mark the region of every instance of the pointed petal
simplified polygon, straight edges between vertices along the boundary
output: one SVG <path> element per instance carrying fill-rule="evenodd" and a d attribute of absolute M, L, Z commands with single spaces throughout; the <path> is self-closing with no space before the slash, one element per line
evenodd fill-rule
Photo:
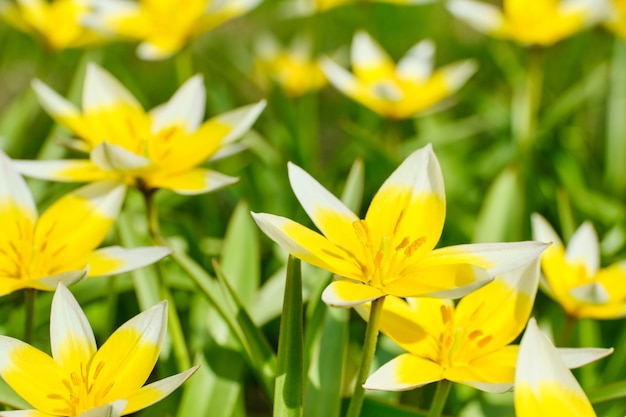
<path fill-rule="evenodd" d="M 164 247 L 144 247 L 128 249 L 116 246 L 99 249 L 90 254 L 87 260 L 90 268 L 89 273 L 90 277 L 119 274 L 137 269 L 157 262 L 171 253 L 171 249 Z"/>
<path fill-rule="evenodd" d="M 0 417 L 52 417 L 51 415 L 35 410 L 17 410 L 13 411 L 0 411 Z"/>
<path fill-rule="evenodd" d="M 257 103 L 245 106 L 219 115 L 211 119 L 208 123 L 217 123 L 228 126 L 230 130 L 227 135 L 222 138 L 220 142 L 221 146 L 231 143 L 241 137 L 246 132 L 247 132 L 258 118 L 266 106 L 266 100 L 262 100 Z"/>
<path fill-rule="evenodd" d="M 490 274 L 499 275 L 504 272 L 518 267 L 528 263 L 533 259 L 538 257 L 548 246 L 547 244 L 535 241 L 526 241 L 523 242 L 471 244 L 452 246 L 434 250 L 427 258 L 423 260 L 423 265 L 438 265 L 450 263 L 468 263 L 486 269 Z"/>
<path fill-rule="evenodd" d="M 587 284 L 586 284 L 572 288 L 569 292 L 570 295 L 578 301 L 585 303 L 600 305 L 605 304 L 611 301 L 611 296 L 601 283 L 597 282 L 592 282 Z"/>
<path fill-rule="evenodd" d="M 558 235 L 552 227 L 547 221 L 544 217 L 537 213 L 533 213 L 531 217 L 531 222 L 533 238 L 534 240 L 549 243 L 551 242 L 552 244 L 551 248 L 563 247 L 563 243 Z"/>
<path fill-rule="evenodd" d="M 340 91 L 349 96 L 354 98 L 354 94 L 359 88 L 359 81 L 354 76 L 354 75 L 328 58 L 323 56 L 320 61 L 320 67 L 330 82 L 332 84 Z"/>
<path fill-rule="evenodd" d="M 167 302 L 164 301 L 129 320 L 114 332 L 94 356 L 90 366 L 88 378 L 95 379 L 93 390 L 94 397 L 101 398 L 104 402 L 126 397 L 129 393 L 138 391 L 150 375 L 159 355 L 160 349 L 164 339 L 167 327 Z"/>
<path fill-rule="evenodd" d="M 366 32 L 361 31 L 356 33 L 352 43 L 351 58 L 353 71 L 356 77 L 363 82 L 371 82 L 386 78 L 392 78 L 395 71 L 395 66 L 387 54 Z"/>
<path fill-rule="evenodd" d="M 0 375 L 13 390 L 36 409 L 45 413 L 56 415 L 55 409 L 64 409 L 68 406 L 63 398 L 51 398 L 49 394 L 63 393 L 67 390 L 62 380 L 67 377 L 59 365 L 49 356 L 35 348 L 19 340 L 4 336 L 0 336 Z"/>
<path fill-rule="evenodd" d="M 152 165 L 152 161 L 144 156 L 137 155 L 118 145 L 102 142 L 93 149 L 90 154 L 90 158 L 93 163 L 103 171 L 116 171 L 127 172 L 140 171 L 149 167 Z"/>
<path fill-rule="evenodd" d="M 88 265 L 86 267 L 80 270 L 71 270 L 60 273 L 25 281 L 25 282 L 22 288 L 32 288 L 44 291 L 54 291 L 60 283 L 66 286 L 69 286 L 82 280 L 86 275 L 88 271 Z"/>
<path fill-rule="evenodd" d="M 82 104 L 83 110 L 87 112 L 118 105 L 128 105 L 132 107 L 141 109 L 141 105 L 129 91 L 116 79 L 108 72 L 94 63 L 88 63 L 83 90 Z"/>
<path fill-rule="evenodd" d="M 80 366 L 86 367 L 97 350 L 95 338 L 90 325 L 84 313 L 71 293 L 63 284 L 59 284 L 53 297 L 51 310 L 50 327 L 50 339 L 52 355 L 55 361 L 69 374 L 83 370 Z"/>
<path fill-rule="evenodd" d="M 351 307 L 386 296 L 383 292 L 377 288 L 360 283 L 346 280 L 339 280 L 331 283 L 326 287 L 322 294 L 322 299 L 327 305 L 341 307 Z"/>
<path fill-rule="evenodd" d="M 385 236 L 394 237 L 389 247 L 398 247 L 405 238 L 409 242 L 420 242 L 411 256 L 418 259 L 433 249 L 439 240 L 443 227 L 445 215 L 445 193 L 442 173 L 437 159 L 430 144 L 408 156 L 383 184 L 374 197 L 368 209 L 365 219 L 371 231 L 372 247 L 380 248 L 380 243 Z"/>
<path fill-rule="evenodd" d="M 3 179 L 0 182 L 0 207 L 3 208 L 9 205 L 20 211 L 25 216 L 30 219 L 35 220 L 37 216 L 37 213 L 34 201 L 30 191 L 24 180 L 19 174 L 14 165 L 14 163 L 5 153 L 0 150 L 0 177 Z"/>
<path fill-rule="evenodd" d="M 147 179 L 148 185 L 154 188 L 160 188 L 169 189 L 180 194 L 187 195 L 195 195 L 215 191 L 238 182 L 238 178 L 225 175 L 218 172 L 202 168 L 198 168 L 171 175 L 165 177 L 155 177 Z"/>
<path fill-rule="evenodd" d="M 363 386 L 367 389 L 390 391 L 402 391 L 414 389 L 430 383 L 438 381 L 444 378 L 444 371 L 441 366 L 427 359 L 410 354 L 402 354 L 384 365 L 372 374 L 368 378 Z"/>
<path fill-rule="evenodd" d="M 204 115 L 206 98 L 206 94 L 202 75 L 195 75 L 183 84 L 176 92 L 168 102 L 151 110 L 152 124 L 151 129 L 154 134 L 165 128 L 174 125 L 181 127 L 186 133 L 190 133 L 194 131 L 199 127 Z"/>
<path fill-rule="evenodd" d="M 130 414 L 147 407 L 159 401 L 167 396 L 181 385 L 196 372 L 200 365 L 196 365 L 188 370 L 142 387 L 137 393 L 128 398 L 128 404 L 123 414 Z"/>
<path fill-rule="evenodd" d="M 292 255 L 304 261 L 344 277 L 358 280 L 362 280 L 363 273 L 357 263 L 344 251 L 334 245 L 321 235 L 287 218 L 264 213 L 252 213 L 253 218 L 264 233 L 278 244 L 286 251 Z"/>
<path fill-rule="evenodd" d="M 430 40 L 424 40 L 411 48 L 398 63 L 396 71 L 398 77 L 404 80 L 410 80 L 419 83 L 425 82 L 430 76 L 432 72 L 434 62 L 435 44 Z"/>
<path fill-rule="evenodd" d="M 596 416 L 585 394 L 576 380 L 561 359 L 558 353 L 546 336 L 541 333 L 537 326 L 536 322 L 533 317 L 529 322 L 521 342 L 517 362 L 515 380 L 515 408 L 517 417 L 534 417 L 538 415 L 554 415 L 585 416 Z"/>
<path fill-rule="evenodd" d="M 81 116 L 79 111 L 76 107 L 53 90 L 44 83 L 37 79 L 31 80 L 31 85 L 36 94 L 39 101 L 42 106 L 48 114 L 55 118 L 78 118 Z"/>
<path fill-rule="evenodd" d="M 136 49 L 136 53 L 139 58 L 148 61 L 153 61 L 162 60 L 167 58 L 175 54 L 182 45 L 177 42 L 174 46 L 169 44 L 167 45 L 147 40 L 139 44 Z"/>
<path fill-rule="evenodd" d="M 614 349 L 612 348 L 557 348 L 557 351 L 564 364 L 570 369 L 578 368 L 601 359 L 613 353 Z"/>
<path fill-rule="evenodd" d="M 518 356 L 518 346 L 513 345 L 509 345 L 478 357 L 463 366 L 455 366 L 450 368 L 445 371 L 444 376 L 448 380 L 465 384 L 476 388 L 486 392 L 501 393 L 511 390 L 513 386 L 517 356 Z"/>
<path fill-rule="evenodd" d="M 91 182 L 111 179 L 111 174 L 102 170 L 90 160 L 45 160 L 40 161 L 32 160 L 15 160 L 14 164 L 17 170 L 23 174 L 30 177 L 54 181 L 73 182 Z"/>
<path fill-rule="evenodd" d="M 125 192 L 125 187 L 117 183 L 109 181 L 103 181 L 82 187 L 58 200 L 44 212 L 38 222 L 35 234 L 35 243 L 41 250 L 40 255 L 41 261 L 51 271 L 84 268 L 86 256 L 102 242 L 108 233 L 121 207 Z"/>
<path fill-rule="evenodd" d="M 288 163 L 288 173 L 291 186 L 298 200 L 307 214 L 320 231 L 334 244 L 349 250 L 361 250 L 361 244 L 358 238 L 353 224 L 360 219 L 338 199 L 327 190 L 305 171 L 293 163 Z"/>
<path fill-rule="evenodd" d="M 467 60 L 450 64 L 438 70 L 435 75 L 440 74 L 442 76 L 449 93 L 455 92 L 463 86 L 467 81 L 478 69 L 478 64 L 473 60 Z"/>
<path fill-rule="evenodd" d="M 78 415 L 77 417 L 120 417 L 124 412 L 124 410 L 127 404 L 127 400 L 119 400 L 94 408 L 93 408 Z"/>
<path fill-rule="evenodd" d="M 566 256 L 567 261 L 571 263 L 582 263 L 586 268 L 588 275 L 592 276 L 596 274 L 599 268 L 600 254 L 598 238 L 593 225 L 587 221 L 580 226 L 574 234 L 567 245 Z"/>
<path fill-rule="evenodd" d="M 447 5 L 448 9 L 454 16 L 466 22 L 478 31 L 486 33 L 491 33 L 499 30 L 504 24 L 504 17 L 498 8 L 492 5 L 477 1 L 469 0 L 450 0 Z"/>

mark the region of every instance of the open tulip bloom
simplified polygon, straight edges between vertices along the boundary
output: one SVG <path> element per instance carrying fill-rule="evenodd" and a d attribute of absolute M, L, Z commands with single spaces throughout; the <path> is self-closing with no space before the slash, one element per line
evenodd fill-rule
<path fill-rule="evenodd" d="M 373 199 L 364 219 L 360 219 L 339 200 L 299 167 L 289 163 L 289 177 L 292 188 L 302 206 L 322 234 L 313 231 L 289 219 L 269 214 L 253 214 L 257 223 L 266 234 L 292 255 L 304 261 L 329 271 L 341 277 L 326 288 L 321 298 L 328 304 L 339 306 L 353 306 L 385 296 L 458 298 L 488 283 L 494 274 L 519 266 L 538 256 L 546 245 L 539 242 L 524 242 L 464 245 L 434 249 L 441 235 L 446 209 L 443 179 L 438 161 L 430 145 L 413 152 L 386 180 Z"/>
<path fill-rule="evenodd" d="M 352 73 L 346 70 L 327 58 L 322 61 L 322 68 L 331 83 L 344 94 L 368 108 L 385 117 L 396 119 L 410 118 L 440 102 L 458 90 L 476 70 L 476 64 L 470 60 L 450 64 L 433 72 L 434 44 L 430 41 L 423 41 L 412 47 L 396 65 L 382 48 L 365 32 L 358 32 L 354 38 L 351 51 Z"/>
<path fill-rule="evenodd" d="M 178 52 L 190 41 L 203 33 L 211 30 L 225 22 L 247 12 L 258 4 L 261 0 L 186 0 L 182 6 L 179 0 L 141 0 L 137 1 L 121 0 L 90 0 L 97 11 L 87 20 L 88 24 L 106 33 L 111 33 L 121 37 L 140 41 L 137 51 L 138 57 L 148 60 L 164 59 Z"/>
<path fill-rule="evenodd" d="M 0 2 L 0 14 L 5 21 L 19 30 L 42 39 L 47 46 L 55 50 L 60 50 L 68 48 L 85 46 L 103 41 L 104 37 L 96 32 L 83 26 L 82 21 L 90 11 L 89 0 L 15 0 L 15 2 L 4 1 Z"/>
<path fill-rule="evenodd" d="M 577 230 L 566 247 L 549 223 L 540 214 L 533 214 L 532 219 L 533 236 L 537 239 L 554 242 L 552 246 L 546 250 L 542 257 L 542 265 L 544 277 L 542 288 L 546 293 L 561 305 L 568 315 L 578 318 L 613 319 L 626 316 L 626 261 L 619 262 L 605 268 L 600 268 L 600 254 L 598 237 L 591 223 L 585 222 Z"/>
<path fill-rule="evenodd" d="M 580 31 L 604 18 L 607 11 L 607 4 L 605 0 L 504 0 L 502 12 L 498 7 L 481 1 L 469 0 L 451 0 L 448 4 L 449 10 L 457 17 L 465 21 L 477 30 L 497 38 L 510 39 L 522 44 L 551 45 Z"/>
<path fill-rule="evenodd" d="M 86 276 L 110 275 L 128 271 L 153 263 L 170 253 L 169 249 L 162 247 L 150 247 L 130 249 L 115 247 L 96 249 L 106 237 L 120 209 L 125 193 L 125 186 L 109 181 L 95 183 L 78 189 L 64 196 L 51 205 L 42 215 L 38 216 L 32 196 L 24 180 L 15 170 L 7 156 L 0 152 L 0 240 L 0 296 L 25 288 L 53 291 L 59 281 L 68 285 Z"/>
<path fill-rule="evenodd" d="M 520 344 L 515 377 L 515 393 L 514 397 L 516 416 L 521 417 L 554 416 L 558 415 L 582 417 L 595 417 L 596 415 L 588 399 L 580 386 L 568 368 L 572 367 L 564 358 L 561 350 L 557 350 L 549 339 L 540 331 L 534 318 L 529 321 L 529 323 Z"/>
<path fill-rule="evenodd" d="M 94 335 L 85 315 L 72 295 L 63 285 L 59 284 L 52 301 L 50 324 L 51 347 L 52 357 L 20 340 L 0 335 L 0 374 L 10 387 L 32 406 L 34 410 L 0 412 L 2 417 L 50 417 L 54 416 L 75 417 L 115 417 L 135 412 L 161 400 L 172 392 L 194 373 L 197 366 L 181 373 L 144 386 L 157 361 L 167 328 L 167 301 L 162 302 L 129 320 L 114 332 L 101 347 L 97 348 Z"/>
<path fill-rule="evenodd" d="M 405 300 L 387 296 L 381 317 L 380 330 L 408 352 L 392 360 L 370 375 L 363 387 L 369 389 L 395 391 L 409 390 L 444 379 L 468 385 L 484 391 L 497 393 L 509 391 L 513 386 L 519 346 L 511 344 L 523 330 L 531 313 L 539 279 L 539 260 L 534 258 L 530 263 L 501 274 L 490 283 L 461 299 L 455 307 L 451 300 L 427 298 L 409 298 Z M 574 368 L 609 354 L 612 350 L 596 349 L 566 349 L 562 353 Z M 369 305 L 357 306 L 358 313 L 367 320 Z"/>
<path fill-rule="evenodd" d="M 265 106 L 265 102 L 240 108 L 215 117 L 203 123 L 205 103 L 205 93 L 202 76 L 194 76 L 183 85 L 167 103 L 146 112 L 132 95 L 110 74 L 95 64 L 89 64 L 84 84 L 81 111 L 60 96 L 39 80 L 33 81 L 33 86 L 42 104 L 51 116 L 77 136 L 79 140 L 74 142 L 74 147 L 90 153 L 90 160 L 26 161 L 16 161 L 16 165 L 23 174 L 39 178 L 59 181 L 82 182 L 110 179 L 124 182 L 144 190 L 166 188 L 182 194 L 195 194 L 208 192 L 234 183 L 238 179 L 197 166 L 215 156 L 219 151 L 228 152 L 228 147 L 249 129 Z"/>

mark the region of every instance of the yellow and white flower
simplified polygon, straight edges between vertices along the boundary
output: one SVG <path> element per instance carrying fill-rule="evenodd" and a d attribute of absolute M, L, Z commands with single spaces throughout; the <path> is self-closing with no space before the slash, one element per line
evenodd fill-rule
<path fill-rule="evenodd" d="M 75 47 L 81 47 L 104 41 L 104 37 L 96 32 L 82 25 L 82 21 L 91 11 L 89 0 L 16 0 L 12 2 L 7 1 L 0 3 L 0 14 L 6 22 L 21 31 L 41 39 L 50 49 L 59 50 Z"/>
<path fill-rule="evenodd" d="M 468 78 L 475 72 L 477 67 L 474 61 L 470 60 L 450 64 L 433 72 L 434 45 L 430 40 L 423 41 L 412 47 L 396 65 L 382 48 L 365 32 L 358 32 L 354 38 L 351 51 L 352 73 L 327 58 L 322 61 L 322 68 L 331 83 L 338 89 L 349 97 L 383 116 L 395 119 L 401 119 L 413 117 L 447 98 L 464 85 Z"/>
<path fill-rule="evenodd" d="M 353 306 L 385 296 L 458 298 L 488 283 L 494 275 L 521 265 L 538 256 L 546 245 L 539 242 L 524 242 L 464 245 L 434 249 L 441 235 L 446 211 L 444 186 L 440 166 L 430 144 L 414 152 L 395 170 L 378 191 L 371 203 L 365 218 L 361 219 L 309 175 L 294 164 L 289 163 L 289 177 L 293 191 L 304 209 L 322 234 L 313 231 L 289 219 L 269 214 L 253 214 L 257 223 L 264 232 L 293 256 L 338 275 L 342 278 L 330 284 L 323 293 L 322 298 L 328 305 Z"/>
<path fill-rule="evenodd" d="M 23 179 L 15 170 L 7 156 L 0 152 L 0 259 L 0 296 L 25 288 L 53 291 L 59 281 L 68 285 L 86 276 L 97 276 L 117 274 L 151 264 L 169 254 L 170 250 L 163 247 L 150 247 L 127 249 L 112 247 L 96 249 L 106 237 L 118 214 L 125 194 L 125 187 L 109 181 L 95 183 L 78 189 L 64 196 L 51 205 L 42 215 L 38 216 L 32 196 Z"/>
<path fill-rule="evenodd" d="M 551 45 L 580 31 L 600 21 L 607 15 L 607 4 L 605 0 L 504 0 L 502 10 L 496 6 L 475 0 L 451 0 L 447 5 L 453 15 L 465 21 L 475 29 L 497 38 L 508 39 L 527 45 L 533 44 L 546 46 Z"/>
<path fill-rule="evenodd" d="M 533 214 L 532 219 L 533 236 L 543 241 L 552 241 L 553 245 L 545 251 L 542 257 L 542 268 L 545 279 L 542 288 L 546 293 L 562 306 L 569 316 L 580 318 L 611 319 L 626 317 L 626 262 L 622 261 L 604 268 L 600 268 L 600 252 L 598 238 L 594 228 L 590 222 L 583 223 L 571 238 L 566 248 L 557 234 L 547 221 L 540 214 Z"/>
<path fill-rule="evenodd" d="M 551 342 L 538 328 L 535 320 L 531 319 L 520 344 L 515 376 L 515 394 L 514 398 L 516 417 L 529 417 L 563 415 L 575 417 L 595 417 L 596 415 L 588 399 L 580 386 L 568 368 L 567 361 L 564 361 L 560 351 L 556 349 Z"/>
<path fill-rule="evenodd" d="M 202 77 L 198 75 L 191 78 L 179 89 L 169 101 L 147 112 L 123 85 L 110 74 L 95 64 L 90 64 L 87 69 L 82 100 L 82 112 L 39 80 L 33 81 L 33 86 L 43 106 L 52 117 L 76 135 L 78 139 L 73 146 L 90 154 L 90 160 L 16 161 L 16 166 L 25 175 L 51 180 L 75 182 L 96 181 L 107 179 L 119 181 L 146 190 L 165 188 L 183 194 L 196 194 L 211 191 L 234 183 L 238 179 L 198 166 L 221 152 L 228 152 L 228 147 L 249 129 L 265 106 L 264 101 L 219 115 L 202 123 L 205 107 L 205 93 Z"/>
<path fill-rule="evenodd" d="M 0 375 L 10 387 L 32 406 L 34 410 L 0 412 L 1 417 L 43 417 L 92 417 L 119 416 L 133 413 L 159 401 L 171 393 L 196 371 L 197 366 L 181 373 L 144 386 L 157 360 L 167 330 L 167 301 L 162 302 L 129 320 L 114 332 L 101 347 L 97 348 L 94 335 L 85 315 L 71 293 L 60 283 L 53 297 L 50 322 L 51 347 L 52 357 L 20 340 L 0 335 Z"/>
<path fill-rule="evenodd" d="M 141 0 L 137 1 L 121 0 L 90 0 L 97 11 L 88 20 L 90 25 L 100 30 L 114 34 L 120 37 L 140 41 L 136 54 L 142 59 L 151 60 L 164 59 L 176 53 L 189 42 L 203 33 L 211 30 L 229 20 L 239 16 L 256 7 L 260 0 L 187 0 L 182 4 L 177 0 Z"/>

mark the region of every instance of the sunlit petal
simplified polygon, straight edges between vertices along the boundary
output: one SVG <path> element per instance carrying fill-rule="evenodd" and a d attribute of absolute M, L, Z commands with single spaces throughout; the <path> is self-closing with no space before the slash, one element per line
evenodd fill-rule
<path fill-rule="evenodd" d="M 104 171 L 90 160 L 16 160 L 14 163 L 18 171 L 23 174 L 30 177 L 54 181 L 73 182 L 91 182 L 114 178 L 111 173 Z"/>
<path fill-rule="evenodd" d="M 367 82 L 373 81 L 382 78 L 393 77 L 395 70 L 394 64 L 386 53 L 366 32 L 360 31 L 355 36 L 352 44 L 351 57 L 353 70 L 357 78 L 361 79 Z"/>
<path fill-rule="evenodd" d="M 136 394 L 128 398 L 128 403 L 124 412 L 124 414 L 129 414 L 141 409 L 145 408 L 161 400 L 175 390 L 198 370 L 199 366 L 195 366 L 183 372 L 155 382 L 142 387 Z"/>
<path fill-rule="evenodd" d="M 567 261 L 571 263 L 582 263 L 586 268 L 588 274 L 592 275 L 596 274 L 599 268 L 600 254 L 598 239 L 597 235 L 593 226 L 590 222 L 584 222 L 577 230 L 571 238 L 567 246 L 566 255 Z"/>
<path fill-rule="evenodd" d="M 438 364 L 429 360 L 410 354 L 402 354 L 384 365 L 372 374 L 366 381 L 364 385 L 365 389 L 392 391 L 401 391 L 413 389 L 443 379 L 444 371 Z"/>
<path fill-rule="evenodd" d="M 149 111 L 153 121 L 151 128 L 153 133 L 156 133 L 162 129 L 171 126 L 178 126 L 182 128 L 188 133 L 195 131 L 200 125 L 204 115 L 206 98 L 206 94 L 202 75 L 196 75 L 183 84 L 176 92 L 168 102 Z"/>
<path fill-rule="evenodd" d="M 477 30 L 482 32 L 489 33 L 499 30 L 504 25 L 503 16 L 497 7 L 483 2 L 470 0 L 450 0 L 447 5 L 450 12 L 458 18 L 465 21 Z"/>
<path fill-rule="evenodd" d="M 172 174 L 168 176 L 157 176 L 146 179 L 151 187 L 169 189 L 180 194 L 189 195 L 194 195 L 217 190 L 236 183 L 240 180 L 236 177 L 228 176 L 215 171 L 202 168 L 197 168 L 176 174 Z"/>
<path fill-rule="evenodd" d="M 101 110 L 101 109 L 121 104 L 129 105 L 132 107 L 141 108 L 140 104 L 130 92 L 116 79 L 108 72 L 96 64 L 89 62 L 86 73 L 82 99 L 82 106 L 84 111 Z"/>
<path fill-rule="evenodd" d="M 322 300 L 327 304 L 333 306 L 350 307 L 369 301 L 371 301 L 384 296 L 386 294 L 378 289 L 364 284 L 346 280 L 339 280 L 331 283 L 326 287 L 322 294 Z"/>
<path fill-rule="evenodd" d="M 613 353 L 614 349 L 612 348 L 557 348 L 557 351 L 564 364 L 570 369 L 578 368 L 601 359 Z"/>
<path fill-rule="evenodd" d="M 119 400 L 94 408 L 93 408 L 78 415 L 77 417 L 117 417 L 121 416 L 124 412 L 127 402 L 126 400 Z"/>
<path fill-rule="evenodd" d="M 500 393 L 509 391 L 513 386 L 517 356 L 518 356 L 518 346 L 510 345 L 480 356 L 465 365 L 458 365 L 446 370 L 443 376 L 448 380 L 461 383 L 472 386 L 486 392 Z"/>
<path fill-rule="evenodd" d="M 435 46 L 433 42 L 429 40 L 423 40 L 411 48 L 397 64 L 397 74 L 399 78 L 416 82 L 425 82 L 430 76 L 433 70 L 434 60 Z"/>
<path fill-rule="evenodd" d="M 93 149 L 90 154 L 91 161 L 99 168 L 104 171 L 120 171 L 124 172 L 129 171 L 138 171 L 152 166 L 152 161 L 144 156 L 137 155 L 118 145 L 102 142 Z"/>
<path fill-rule="evenodd" d="M 36 208 L 31 194 L 24 180 L 19 174 L 9 157 L 0 150 L 0 177 L 3 179 L 0 182 L 0 210 L 6 210 L 10 207 L 19 211 L 24 216 L 35 221 L 37 214 Z M 6 234 L 6 230 L 2 233 Z"/>
<path fill-rule="evenodd" d="M 126 249 L 118 246 L 99 249 L 93 252 L 88 256 L 87 261 L 89 268 L 89 276 L 114 275 L 134 270 L 154 263 L 165 257 L 171 253 L 171 249 L 164 247 L 145 247 Z"/>

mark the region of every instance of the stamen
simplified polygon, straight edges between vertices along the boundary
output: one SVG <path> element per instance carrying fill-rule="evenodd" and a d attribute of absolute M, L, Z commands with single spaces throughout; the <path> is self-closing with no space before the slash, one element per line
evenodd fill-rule
<path fill-rule="evenodd" d="M 426 241 L 426 238 L 427 237 L 423 236 L 413 241 L 404 251 L 404 252 L 407 257 L 411 257 Z"/>
<path fill-rule="evenodd" d="M 490 334 L 489 336 L 487 336 L 478 342 L 478 347 L 481 348 L 482 348 L 490 342 L 493 338 L 492 334 L 491 336 Z"/>
<path fill-rule="evenodd" d="M 76 406 L 77 405 L 80 403 L 80 399 L 79 398 L 74 392 L 70 393 L 70 399 L 72 404 Z"/>
<path fill-rule="evenodd" d="M 480 330 L 474 330 L 469 334 L 469 338 L 470 340 L 474 340 L 479 337 L 483 335 L 483 332 Z"/>
<path fill-rule="evenodd" d="M 365 220 L 359 220 L 354 222 L 353 221 L 353 226 L 358 239 L 364 246 L 369 247 L 371 246 L 371 241 L 370 236 L 369 229 Z"/>
<path fill-rule="evenodd" d="M 72 383 L 76 386 L 79 386 L 81 381 L 77 374 L 74 372 L 73 371 L 70 375 Z"/>
<path fill-rule="evenodd" d="M 102 361 L 100 361 L 96 367 L 95 372 L 94 370 L 93 380 L 95 381 L 99 374 L 102 369 L 103 368 L 105 363 Z"/>
<path fill-rule="evenodd" d="M 395 250 L 398 251 L 408 246 L 409 242 L 409 241 L 408 237 L 404 237 L 403 239 L 398 246 L 396 246 Z"/>
<path fill-rule="evenodd" d="M 394 237 L 397 233 L 401 222 L 404 216 L 404 209 L 400 211 L 399 215 L 394 227 L 393 233 Z"/>
<path fill-rule="evenodd" d="M 374 261 L 374 263 L 376 268 L 380 268 L 384 257 L 384 254 L 382 250 L 379 250 L 376 254 Z"/>
<path fill-rule="evenodd" d="M 104 397 L 110 392 L 114 384 L 115 383 L 111 383 L 104 391 L 101 396 Z"/>
<path fill-rule="evenodd" d="M 63 400 L 64 398 L 64 397 L 58 394 L 49 394 L 45 396 L 47 398 L 55 400 Z"/>
<path fill-rule="evenodd" d="M 444 324 L 451 322 L 453 318 L 452 315 L 452 309 L 448 306 L 444 305 L 440 305 L 440 310 L 442 318 Z"/>

